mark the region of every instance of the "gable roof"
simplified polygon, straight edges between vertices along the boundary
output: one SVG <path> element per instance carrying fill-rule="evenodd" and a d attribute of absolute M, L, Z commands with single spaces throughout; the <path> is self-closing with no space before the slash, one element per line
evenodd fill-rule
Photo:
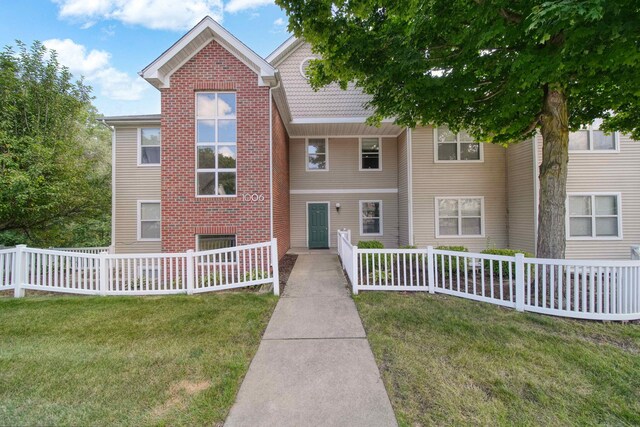
<path fill-rule="evenodd" d="M 209 43 L 214 40 L 222 46 L 256 73 L 258 77 L 258 84 L 262 86 L 273 86 L 277 83 L 276 69 L 210 17 L 206 16 L 200 22 L 149 65 L 138 74 L 157 88 L 170 87 L 170 76 Z"/>
<path fill-rule="evenodd" d="M 271 64 L 275 66 L 279 65 L 283 60 L 299 46 L 303 43 L 303 39 L 299 39 L 292 35 L 279 46 L 270 54 L 267 56 L 266 60 Z"/>

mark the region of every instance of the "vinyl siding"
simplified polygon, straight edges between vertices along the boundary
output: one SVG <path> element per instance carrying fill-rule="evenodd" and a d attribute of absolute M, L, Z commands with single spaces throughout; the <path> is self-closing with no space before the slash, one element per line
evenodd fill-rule
<path fill-rule="evenodd" d="M 407 131 L 405 130 L 399 135 L 397 144 L 398 174 L 398 228 L 399 236 L 398 243 L 401 247 L 409 244 L 409 229 L 408 206 L 408 191 L 407 146 Z"/>
<path fill-rule="evenodd" d="M 137 134 L 138 128 L 132 127 L 118 127 L 116 131 L 116 156 L 115 169 L 116 173 L 115 186 L 116 195 L 115 202 L 116 217 L 114 218 L 115 236 L 115 249 L 117 253 L 152 253 L 161 251 L 161 242 L 137 241 L 137 200 L 160 200 L 161 181 L 160 176 L 160 166 L 137 167 Z M 159 123 L 141 127 L 159 127 Z"/>
<path fill-rule="evenodd" d="M 569 163 L 567 185 L 567 193 L 592 192 L 600 192 L 621 193 L 622 207 L 620 211 L 622 216 L 622 230 L 623 238 L 615 240 L 575 240 L 567 239 L 567 244 L 565 258 L 570 259 L 630 259 L 630 246 L 640 244 L 640 142 L 632 140 L 628 135 L 619 135 L 620 151 L 609 153 L 587 152 L 571 152 L 569 156 Z M 538 162 L 542 161 L 542 138 L 539 134 L 537 138 Z"/>
<path fill-rule="evenodd" d="M 483 145 L 484 155 L 484 163 L 434 163 L 434 138 L 432 126 L 415 128 L 412 132 L 413 213 L 415 244 L 419 246 L 463 245 L 471 251 L 479 251 L 489 247 L 503 248 L 508 246 L 507 221 L 506 170 L 506 149 L 500 146 L 487 144 Z M 484 237 L 435 238 L 435 197 L 463 197 L 472 196 L 484 197 Z"/>
<path fill-rule="evenodd" d="M 307 202 L 330 202 L 329 211 L 330 235 L 330 246 L 335 248 L 337 229 L 351 229 L 352 243 L 356 244 L 359 240 L 379 240 L 388 248 L 397 248 L 398 238 L 398 194 L 291 194 L 291 247 L 307 247 Z M 359 200 L 367 201 L 382 200 L 382 208 L 383 236 L 360 236 L 359 213 Z M 336 211 L 335 203 L 341 203 L 340 212 Z"/>
<path fill-rule="evenodd" d="M 507 150 L 507 176 L 509 248 L 535 253 L 536 211 L 535 181 L 538 172 L 534 168 L 534 147 L 532 139 L 509 146 Z"/>
<path fill-rule="evenodd" d="M 280 63 L 276 64 L 281 76 L 291 113 L 292 118 L 327 117 L 367 117 L 372 114 L 364 108 L 364 104 L 369 101 L 370 97 L 352 86 L 346 91 L 341 90 L 337 84 L 332 84 L 317 91 L 313 90 L 308 81 L 300 72 L 300 66 L 303 60 L 310 57 L 316 57 L 307 43 L 303 43 Z"/>
<path fill-rule="evenodd" d="M 359 171 L 359 138 L 328 138 L 328 157 L 329 169 L 325 171 L 306 171 L 306 163 L 305 140 L 301 138 L 291 139 L 290 144 L 290 176 L 292 190 L 327 189 L 398 189 L 398 175 L 397 142 L 395 137 L 383 137 L 382 142 L 382 170 Z"/>

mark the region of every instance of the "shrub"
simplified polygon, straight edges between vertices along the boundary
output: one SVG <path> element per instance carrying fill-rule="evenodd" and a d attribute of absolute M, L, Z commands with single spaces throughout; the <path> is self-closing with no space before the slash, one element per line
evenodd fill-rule
<path fill-rule="evenodd" d="M 440 275 L 444 268 L 444 273 L 445 277 L 449 277 L 449 256 L 445 255 L 434 255 L 435 261 L 436 275 Z M 439 246 L 434 249 L 440 250 L 460 252 L 468 252 L 467 248 L 463 246 Z M 458 258 L 451 256 L 451 273 L 455 275 L 458 268 Z"/>
<path fill-rule="evenodd" d="M 390 271 L 386 271 L 382 269 L 376 269 L 369 274 L 369 278 L 371 281 L 373 285 L 377 285 L 379 283 L 383 285 L 387 282 L 392 280 L 392 276 Z"/>
<path fill-rule="evenodd" d="M 484 268 L 486 273 L 489 273 L 491 270 L 491 264 L 493 264 L 493 272 L 494 276 L 500 276 L 500 263 L 502 263 L 502 277 L 509 277 L 509 261 L 484 260 Z M 529 258 L 533 257 L 533 254 L 524 251 L 509 249 L 485 249 L 480 253 L 484 254 L 504 256 L 514 257 L 516 254 L 520 253 Z M 514 265 L 511 272 L 511 276 L 515 278 L 515 265 Z"/>
<path fill-rule="evenodd" d="M 254 269 L 254 270 L 246 272 L 244 276 L 244 282 L 264 279 L 269 277 L 269 276 L 268 272 L 260 270 L 261 269 Z"/>
<path fill-rule="evenodd" d="M 365 256 L 366 260 L 366 265 L 368 265 L 369 271 L 377 270 L 383 267 L 385 262 L 385 257 L 380 255 L 380 264 L 383 265 L 378 265 L 378 254 L 368 254 Z M 382 242 L 375 240 L 368 241 L 359 241 L 357 245 L 358 249 L 384 249 L 384 246 Z"/>
<path fill-rule="evenodd" d="M 414 254 L 410 256 L 409 255 L 401 256 L 400 259 L 402 263 L 403 258 L 407 261 L 407 265 L 409 265 L 409 260 L 411 257 L 414 266 L 415 268 L 419 268 L 422 264 L 424 257 L 424 255 L 420 254 Z M 399 249 L 418 249 L 418 247 L 414 245 L 406 245 L 404 246 L 400 246 Z M 395 255 L 392 259 L 393 262 L 396 262 L 397 257 Z"/>

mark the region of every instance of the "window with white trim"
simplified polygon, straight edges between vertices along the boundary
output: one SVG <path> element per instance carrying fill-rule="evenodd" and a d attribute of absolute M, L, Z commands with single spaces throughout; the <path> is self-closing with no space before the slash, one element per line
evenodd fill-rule
<path fill-rule="evenodd" d="M 328 161 L 327 163 L 328 147 L 327 140 L 323 138 L 309 138 L 306 143 L 306 170 L 309 171 L 328 170 Z"/>
<path fill-rule="evenodd" d="M 140 128 L 138 138 L 139 143 L 138 162 L 139 165 L 160 165 L 160 157 L 161 139 L 160 128 Z"/>
<path fill-rule="evenodd" d="M 237 143 L 236 94 L 224 92 L 198 92 L 196 96 L 196 145 L 197 149 L 196 184 L 197 196 L 236 196 L 237 154 Z"/>
<path fill-rule="evenodd" d="M 379 236 L 383 234 L 382 215 L 382 201 L 360 201 L 360 235 L 377 235 Z"/>
<path fill-rule="evenodd" d="M 620 199 L 618 194 L 570 194 L 568 197 L 568 216 L 569 220 L 568 229 L 568 236 L 572 238 L 616 238 L 620 237 L 621 230 L 620 205 Z"/>
<path fill-rule="evenodd" d="M 474 140 L 470 135 L 465 132 L 452 133 L 447 127 L 442 126 L 436 129 L 436 138 L 435 143 L 436 157 L 436 161 L 441 162 L 457 161 L 462 162 L 477 162 L 482 161 L 482 145 Z"/>
<path fill-rule="evenodd" d="M 462 236 L 483 236 L 483 198 L 436 198 L 437 224 L 437 237 L 444 237 L 449 236 L 453 237 Z"/>
<path fill-rule="evenodd" d="M 197 235 L 197 251 L 205 251 L 218 249 L 231 248 L 236 246 L 236 235 Z"/>
<path fill-rule="evenodd" d="M 138 205 L 138 218 L 139 222 L 138 231 L 138 240 L 160 240 L 161 236 L 161 207 L 160 202 L 152 201 L 140 201 Z"/>
<path fill-rule="evenodd" d="M 585 127 L 577 131 L 569 133 L 569 151 L 618 151 L 618 144 L 617 135 L 614 133 L 607 134 L 599 128 L 603 120 L 596 120 L 593 124 Z"/>
<path fill-rule="evenodd" d="M 360 139 L 360 170 L 381 170 L 381 139 L 376 137 L 373 138 L 369 137 Z"/>

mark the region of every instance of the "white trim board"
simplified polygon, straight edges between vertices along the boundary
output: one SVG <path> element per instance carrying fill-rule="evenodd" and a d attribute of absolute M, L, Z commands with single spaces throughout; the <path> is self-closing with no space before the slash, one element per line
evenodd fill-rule
<path fill-rule="evenodd" d="M 290 194 L 398 194 L 398 188 L 386 188 L 384 189 L 312 189 L 306 190 L 300 189 L 290 190 Z"/>

